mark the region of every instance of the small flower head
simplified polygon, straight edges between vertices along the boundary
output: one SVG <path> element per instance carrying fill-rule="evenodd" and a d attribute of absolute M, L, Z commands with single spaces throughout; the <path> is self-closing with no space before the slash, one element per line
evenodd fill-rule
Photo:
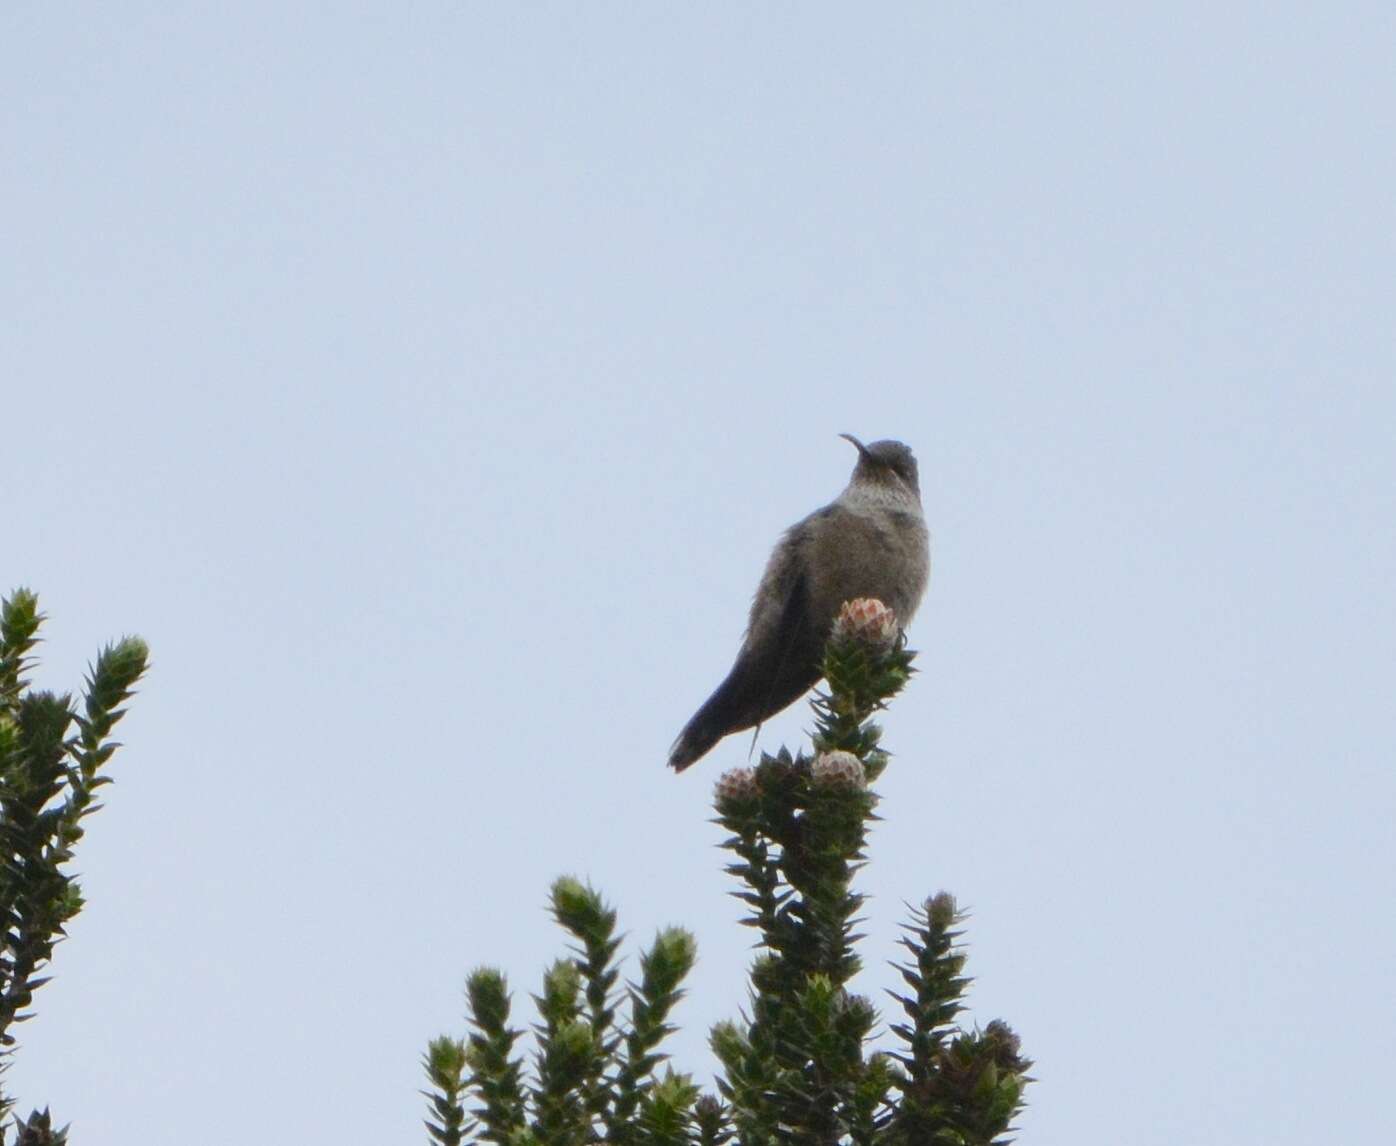
<path fill-rule="evenodd" d="M 960 920 L 959 908 L 953 895 L 945 891 L 941 891 L 925 901 L 924 910 L 932 926 L 941 931 L 947 931 Z"/>
<path fill-rule="evenodd" d="M 1021 1041 L 1018 1035 L 1002 1020 L 995 1019 L 988 1023 L 983 1033 L 985 1042 L 996 1052 L 995 1059 L 1002 1065 L 1022 1069 L 1020 1058 Z"/>
<path fill-rule="evenodd" d="M 833 634 L 834 639 L 869 645 L 880 649 L 891 648 L 896 641 L 899 633 L 899 626 L 895 612 L 877 598 L 859 598 L 844 602 L 834 623 Z"/>
<path fill-rule="evenodd" d="M 840 788 L 852 790 L 866 789 L 867 779 L 863 765 L 856 755 L 845 750 L 818 754 L 811 765 L 811 777 L 815 785 L 827 788 Z"/>
<path fill-rule="evenodd" d="M 760 789 L 753 769 L 745 767 L 738 767 L 723 773 L 716 782 L 714 790 L 716 804 L 721 811 L 753 802 L 759 794 Z"/>

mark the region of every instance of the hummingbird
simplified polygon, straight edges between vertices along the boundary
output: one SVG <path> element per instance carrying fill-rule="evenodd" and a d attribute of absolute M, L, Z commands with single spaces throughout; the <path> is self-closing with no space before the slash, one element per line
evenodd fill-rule
<path fill-rule="evenodd" d="M 842 603 L 861 597 L 877 598 L 892 609 L 903 631 L 923 598 L 930 566 L 928 533 L 921 506 L 917 463 L 910 448 L 897 440 L 882 440 L 866 445 L 850 434 L 841 434 L 859 452 L 851 479 L 837 498 L 790 527 L 776 544 L 755 593 L 743 641 L 729 674 L 683 728 L 671 749 L 667 764 L 680 772 L 699 760 L 724 736 L 756 726 L 793 703 L 819 680 L 824 647 Z"/>

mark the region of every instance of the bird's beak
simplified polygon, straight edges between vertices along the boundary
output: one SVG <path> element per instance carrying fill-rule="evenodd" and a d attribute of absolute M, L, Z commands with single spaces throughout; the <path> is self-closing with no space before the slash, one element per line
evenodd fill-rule
<path fill-rule="evenodd" d="M 851 434 L 841 433 L 838 436 L 850 442 L 859 452 L 861 457 L 870 461 L 872 460 L 865 445 Z"/>

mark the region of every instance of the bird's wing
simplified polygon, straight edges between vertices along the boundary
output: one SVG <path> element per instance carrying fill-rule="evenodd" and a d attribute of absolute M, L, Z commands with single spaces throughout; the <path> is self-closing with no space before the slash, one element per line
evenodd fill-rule
<path fill-rule="evenodd" d="M 836 510 L 827 506 L 791 528 L 773 553 L 754 596 L 747 635 L 734 670 L 741 669 L 752 685 L 754 713 L 748 727 L 783 709 L 818 680 L 818 665 L 827 625 L 811 614 L 812 592 L 809 570 L 809 552 L 818 524 Z"/>
<path fill-rule="evenodd" d="M 670 764 L 680 771 L 709 750 L 723 735 L 753 727 L 792 703 L 818 680 L 820 657 L 827 625 L 814 623 L 810 611 L 810 590 L 804 554 L 813 515 L 792 528 L 773 553 L 756 591 L 744 642 L 728 675 L 684 728 L 671 751 Z"/>

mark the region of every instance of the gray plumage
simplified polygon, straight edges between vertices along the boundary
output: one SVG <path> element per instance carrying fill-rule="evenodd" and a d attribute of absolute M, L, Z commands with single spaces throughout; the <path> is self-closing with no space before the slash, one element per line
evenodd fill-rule
<path fill-rule="evenodd" d="M 837 499 L 789 528 L 776 545 L 755 594 L 743 643 L 726 679 L 686 725 L 672 747 L 668 764 L 679 772 L 701 758 L 724 735 L 754 727 L 795 701 L 818 681 L 824 644 L 843 602 L 860 597 L 875 597 L 893 609 L 903 629 L 910 621 L 923 597 L 929 572 L 928 534 L 920 503 L 917 464 L 910 448 L 898 441 L 884 440 L 865 446 L 850 435 L 842 435 L 860 451 L 850 482 Z"/>

